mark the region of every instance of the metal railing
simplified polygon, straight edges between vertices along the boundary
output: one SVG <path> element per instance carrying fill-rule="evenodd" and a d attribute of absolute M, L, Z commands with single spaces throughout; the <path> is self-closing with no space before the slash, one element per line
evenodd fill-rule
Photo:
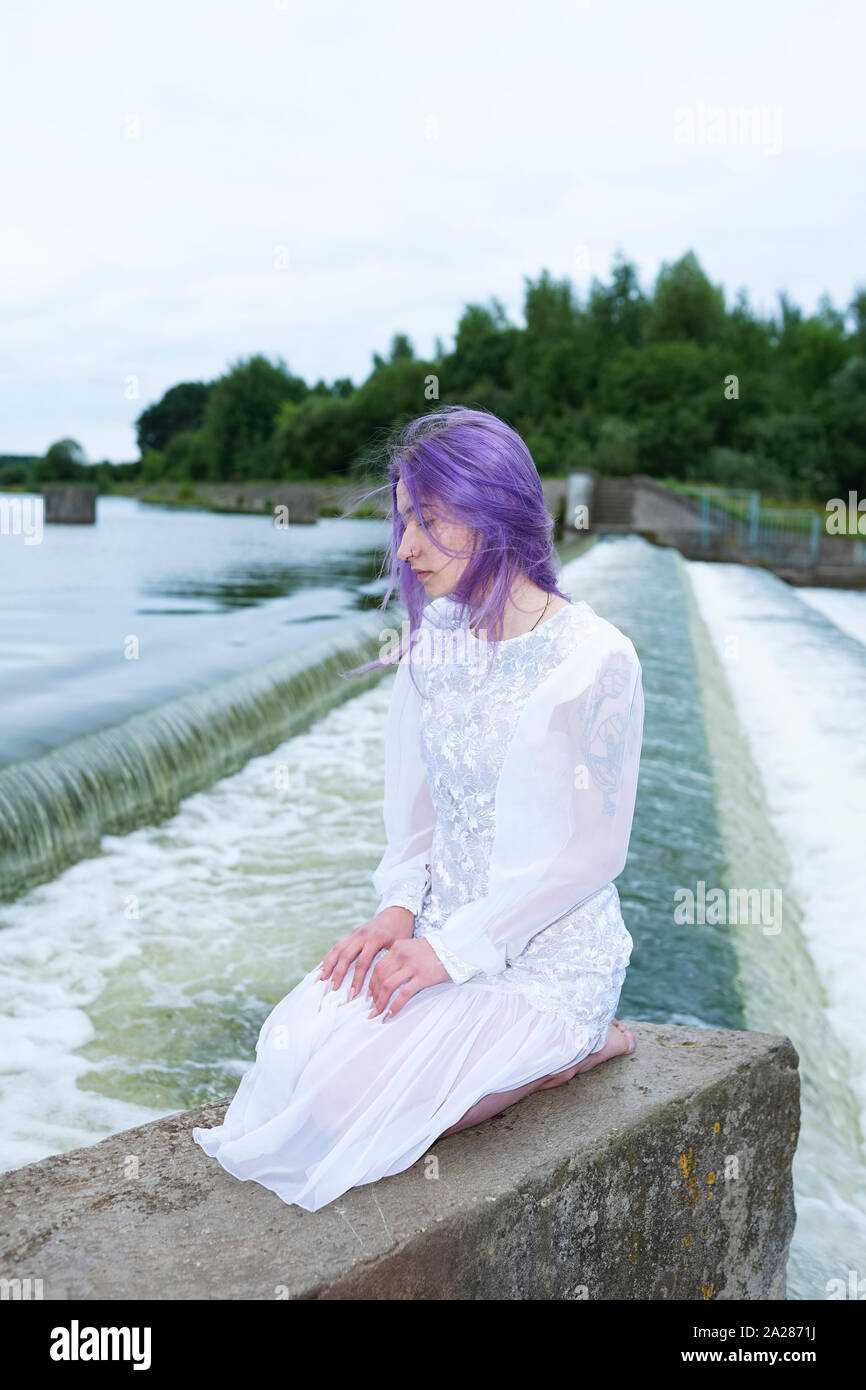
<path fill-rule="evenodd" d="M 778 508 L 762 505 L 760 490 L 708 486 L 688 490 L 700 504 L 700 548 L 704 550 L 736 548 L 752 552 L 757 558 L 763 555 L 776 560 L 812 565 L 820 563 L 853 564 L 866 563 L 866 544 L 854 537 L 828 535 L 824 519 L 817 513 L 803 509 Z"/>

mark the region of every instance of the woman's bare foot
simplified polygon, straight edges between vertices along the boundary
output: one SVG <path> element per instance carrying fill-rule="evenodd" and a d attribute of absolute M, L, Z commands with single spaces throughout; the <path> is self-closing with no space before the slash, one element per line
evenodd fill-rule
<path fill-rule="evenodd" d="M 602 1049 L 590 1055 L 577 1065 L 577 1072 L 581 1073 L 588 1070 L 613 1056 L 630 1054 L 635 1049 L 635 1040 L 633 1034 L 622 1026 L 617 1020 L 613 1019 L 608 1031 L 605 1043 Z"/>
<path fill-rule="evenodd" d="M 573 1067 L 564 1072 L 555 1074 L 543 1082 L 539 1089 L 550 1088 L 568 1081 L 576 1074 L 587 1072 L 600 1063 L 616 1055 L 625 1055 L 634 1051 L 635 1043 L 633 1034 L 614 1019 L 609 1027 L 604 1046 L 599 1050 L 589 1055 Z"/>
<path fill-rule="evenodd" d="M 634 1036 L 614 1019 L 609 1029 L 603 1048 L 588 1056 L 572 1068 L 507 1092 L 488 1094 L 467 1111 L 461 1119 L 441 1133 L 442 1138 L 489 1118 L 537 1090 L 555 1087 L 569 1081 L 577 1072 L 584 1072 L 613 1056 L 631 1053 L 635 1046 Z"/>

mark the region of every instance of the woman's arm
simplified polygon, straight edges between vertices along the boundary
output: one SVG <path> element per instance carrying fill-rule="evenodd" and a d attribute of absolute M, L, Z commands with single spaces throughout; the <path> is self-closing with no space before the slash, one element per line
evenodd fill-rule
<path fill-rule="evenodd" d="M 383 810 L 387 847 L 373 875 L 373 887 L 380 896 L 377 913 L 390 906 L 400 906 L 417 915 L 430 885 L 429 855 L 435 824 L 435 812 L 430 795 L 420 747 L 420 696 L 410 677 L 409 656 L 406 652 L 398 665 L 393 684 L 386 726 L 385 767 Z M 414 670 L 416 680 L 423 680 L 422 662 L 415 655 Z"/>
<path fill-rule="evenodd" d="M 349 968 L 354 965 L 354 976 L 348 998 L 352 998 L 359 990 L 370 963 L 382 948 L 391 949 L 396 942 L 413 938 L 414 922 L 430 885 L 429 857 L 435 818 L 420 750 L 420 695 L 410 678 L 408 654 L 404 654 L 393 679 L 386 726 L 383 814 L 388 847 L 373 874 L 373 886 L 381 897 L 373 917 L 336 943 L 324 957 L 319 980 L 331 979 L 332 988 L 339 989 Z M 417 681 L 423 682 L 423 670 L 416 654 L 413 668 Z"/>
<path fill-rule="evenodd" d="M 480 973 L 499 974 L 536 934 L 587 899 L 620 874 L 625 865 L 636 797 L 644 715 L 641 666 L 631 642 L 612 625 L 601 621 L 597 630 L 557 668 L 527 702 L 506 756 L 496 793 L 496 828 L 485 896 L 458 908 L 427 940 L 454 981 L 460 983 Z"/>

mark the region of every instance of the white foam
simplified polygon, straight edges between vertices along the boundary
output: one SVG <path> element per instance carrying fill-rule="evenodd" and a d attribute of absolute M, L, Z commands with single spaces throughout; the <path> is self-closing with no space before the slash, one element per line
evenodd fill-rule
<path fill-rule="evenodd" d="M 842 630 L 866 646 L 866 591 L 842 590 L 819 588 L 802 587 L 795 589 L 798 595 Z"/>
<path fill-rule="evenodd" d="M 382 847 L 381 799 L 385 720 L 391 677 L 331 711 L 311 729 L 247 764 L 240 772 L 187 799 L 173 818 L 124 836 L 104 836 L 100 852 L 0 910 L 0 1050 L 4 1099 L 0 1171 L 76 1147 L 202 1101 L 215 1073 L 229 1094 L 252 1061 L 256 1027 L 273 1006 L 334 942 L 376 910 L 370 874 Z"/>
<path fill-rule="evenodd" d="M 850 1085 L 859 1105 L 861 1132 L 866 1132 L 866 1038 L 861 1027 L 866 968 L 862 931 L 866 922 L 866 857 L 863 840 L 866 823 L 866 651 L 796 592 L 766 570 L 696 561 L 685 563 L 701 611 L 726 672 L 741 725 L 764 784 L 769 812 L 792 861 L 792 887 L 803 910 L 802 931 L 827 995 L 826 1014 L 851 1059 Z"/>

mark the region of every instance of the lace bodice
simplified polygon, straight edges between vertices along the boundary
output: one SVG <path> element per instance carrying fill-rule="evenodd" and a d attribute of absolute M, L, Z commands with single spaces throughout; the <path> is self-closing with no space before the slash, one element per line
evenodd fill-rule
<path fill-rule="evenodd" d="M 463 647 L 432 642 L 423 668 L 426 693 L 421 710 L 419 743 L 424 770 L 437 820 L 425 878 L 420 882 L 414 873 L 396 881 L 382 897 L 377 912 L 389 905 L 404 906 L 417 915 L 428 898 L 424 921 L 441 925 L 454 908 L 483 893 L 494 828 L 494 796 L 503 758 L 525 699 L 545 673 L 561 659 L 562 627 L 576 607 L 570 604 L 533 631 L 536 640 L 528 642 L 531 632 L 500 643 L 494 660 L 485 644 L 458 622 L 454 604 L 441 605 L 444 632 L 461 636 Z"/>
<path fill-rule="evenodd" d="M 617 891 L 602 867 L 610 857 L 601 851 L 596 878 L 575 872 L 572 860 L 573 892 L 561 873 L 559 896 L 525 896 L 523 940 L 508 944 L 504 969 L 490 969 L 483 954 L 451 942 L 450 924 L 461 908 L 469 914 L 488 899 L 491 856 L 497 836 L 496 803 L 502 769 L 529 700 L 573 655 L 583 632 L 602 622 L 585 602 L 564 606 L 537 628 L 498 643 L 479 641 L 459 619 L 457 607 L 449 600 L 438 600 L 437 620 L 447 640 L 426 647 L 420 678 L 417 739 L 433 822 L 422 870 L 394 876 L 378 907 L 399 903 L 417 914 L 413 935 L 428 938 L 456 984 L 472 978 L 481 986 L 522 991 L 540 1008 L 552 1009 L 587 1027 L 600 1017 L 598 990 L 620 979 L 633 944 L 621 918 Z M 612 791 L 624 791 L 630 829 L 629 788 L 618 785 L 627 731 L 622 712 L 632 709 L 642 721 L 642 702 L 624 682 L 609 679 L 620 669 L 606 664 L 603 676 L 592 680 L 584 694 L 582 736 L 553 746 L 560 763 L 578 752 L 598 794 L 593 824 L 617 811 Z M 589 992 L 576 986 L 580 975 L 598 982 Z M 544 801 L 545 768 L 538 765 L 539 794 Z"/>
<path fill-rule="evenodd" d="M 425 669 L 426 693 L 421 710 L 421 751 L 437 821 L 430 856 L 430 879 L 414 934 L 427 935 L 430 929 L 441 927 L 456 908 L 486 894 L 489 862 L 495 828 L 494 801 L 502 763 L 526 700 L 546 674 L 562 660 L 563 643 L 571 640 L 568 630 L 581 610 L 569 605 L 529 632 L 499 644 L 495 654 L 458 623 L 453 611 L 449 613 L 449 629 L 463 636 L 467 661 L 461 661 L 461 650 L 439 662 L 434 658 Z M 466 972 L 440 941 L 438 950 L 453 979 L 462 979 Z"/>

